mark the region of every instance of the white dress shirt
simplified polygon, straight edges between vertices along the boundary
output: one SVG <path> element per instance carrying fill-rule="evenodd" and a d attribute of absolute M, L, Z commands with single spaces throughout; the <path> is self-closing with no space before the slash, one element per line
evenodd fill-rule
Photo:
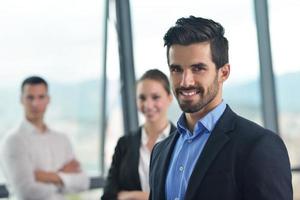
<path fill-rule="evenodd" d="M 76 173 L 58 173 L 63 182 L 63 186 L 59 187 L 55 184 L 38 182 L 35 180 L 34 171 L 39 170 L 55 172 L 57 171 L 70 161 L 75 158 L 70 142 L 66 136 L 64 135 L 49 129 L 44 133 L 39 133 L 37 129 L 32 124 L 25 120 L 21 125 L 3 140 L 1 152 L 1 164 L 5 175 L 7 179 L 7 183 L 10 194 L 16 195 L 17 199 L 24 200 L 64 200 L 64 193 L 77 192 L 88 189 L 89 185 L 89 178 L 84 172 Z"/>
<path fill-rule="evenodd" d="M 141 143 L 140 150 L 139 166 L 138 167 L 139 174 L 142 190 L 142 191 L 146 192 L 150 192 L 149 181 L 149 169 L 151 152 L 146 145 L 147 145 L 148 140 L 148 136 L 146 132 L 144 127 L 142 127 Z M 162 132 L 157 139 L 155 143 L 157 143 L 168 137 L 171 128 L 171 124 L 169 123 L 168 125 Z"/>

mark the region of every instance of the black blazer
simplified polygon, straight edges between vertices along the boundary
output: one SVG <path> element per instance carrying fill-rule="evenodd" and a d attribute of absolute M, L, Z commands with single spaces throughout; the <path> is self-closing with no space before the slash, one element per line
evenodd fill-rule
<path fill-rule="evenodd" d="M 291 180 L 291 172 L 288 154 L 285 146 L 281 139 L 277 135 L 270 131 L 261 127 L 256 124 L 237 115 L 227 106 L 225 111 L 217 123 L 206 144 L 196 164 L 189 181 L 186 193 L 185 200 L 293 200 L 293 194 Z M 156 145 L 152 152 L 150 166 L 150 200 L 165 200 L 165 182 L 170 160 L 174 147 L 179 136 L 179 133 L 175 133 Z"/>
<path fill-rule="evenodd" d="M 117 193 L 122 190 L 128 190 L 126 191 L 135 190 L 142 190 L 139 175 L 138 169 L 140 153 L 139 150 L 141 142 L 141 132 L 142 128 L 140 127 L 136 133 L 130 135 L 126 135 L 120 138 L 116 146 L 111 165 L 106 182 L 103 195 L 101 198 L 103 200 L 113 200 L 117 199 Z M 171 123 L 170 134 L 176 131 L 176 127 Z"/>

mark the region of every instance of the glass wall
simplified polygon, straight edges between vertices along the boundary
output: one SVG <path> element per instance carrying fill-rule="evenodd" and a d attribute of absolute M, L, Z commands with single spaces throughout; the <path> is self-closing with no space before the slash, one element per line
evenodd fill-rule
<path fill-rule="evenodd" d="M 100 175 L 100 137 L 101 105 L 103 98 L 107 98 L 107 110 L 105 134 L 105 172 L 109 168 L 115 145 L 119 137 L 124 134 L 121 101 L 121 87 L 119 67 L 118 44 L 116 29 L 115 1 L 110 1 L 110 12 L 108 24 L 107 74 L 107 97 L 101 97 L 102 77 L 104 19 L 105 0 L 100 1 L 92 0 L 46 0 L 42 1 L 34 0 L 0 0 L 0 70 L 0 93 L 1 97 L 0 110 L 0 139 L 7 133 L 7 131 L 17 126 L 23 119 L 23 111 L 20 102 L 20 85 L 22 80 L 29 75 L 40 75 L 49 81 L 51 101 L 46 117 L 47 124 L 51 127 L 68 135 L 72 142 L 78 158 L 81 162 L 84 170 L 91 176 Z M 191 0 L 169 0 L 159 1 L 131 0 L 131 11 L 136 79 L 140 77 L 145 71 L 151 68 L 158 68 L 169 74 L 166 58 L 166 51 L 163 45 L 163 37 L 168 28 L 173 25 L 178 18 L 192 15 L 210 18 L 222 24 L 225 28 L 225 35 L 229 41 L 229 47 L 231 70 L 231 74 L 224 87 L 224 99 L 237 113 L 262 125 L 261 103 L 259 83 L 259 67 L 255 20 L 253 6 L 253 0 L 230 0 L 226 1 L 218 0 L 203 1 Z M 287 145 L 293 167 L 300 167 L 299 149 L 300 135 L 300 107 L 297 89 L 300 79 L 300 65 L 296 49 L 300 44 L 299 34 L 300 30 L 296 20 L 299 16 L 300 3 L 296 0 L 288 0 L 282 1 L 269 0 L 270 27 L 274 69 L 276 80 L 277 98 L 279 109 L 279 121 L 280 133 Z M 300 199 L 300 174 L 293 173 L 295 199 Z M 170 112 L 170 120 L 176 122 L 181 112 L 174 99 Z M 0 170 L 0 184 L 6 183 Z M 95 199 L 100 196 L 98 193 L 86 197 Z"/>
<path fill-rule="evenodd" d="M 159 68 L 169 75 L 166 59 L 166 51 L 163 45 L 163 36 L 170 26 L 174 25 L 175 21 L 180 17 L 187 17 L 191 15 L 209 18 L 221 23 L 225 28 L 225 35 L 229 41 L 231 72 L 229 79 L 225 85 L 224 100 L 238 113 L 250 119 L 262 124 L 262 118 L 260 106 L 261 104 L 259 84 L 259 67 L 255 20 L 252 0 L 241 1 L 237 0 L 231 0 L 227 1 L 217 0 L 204 1 L 190 0 L 183 1 L 177 0 L 166 0 L 162 1 L 156 0 L 149 1 L 135 0 L 131 0 L 133 27 L 134 53 L 136 74 L 138 78 L 146 70 L 152 68 Z M 180 112 L 175 100 L 172 110 L 173 114 L 170 114 L 172 120 L 176 121 Z"/>
<path fill-rule="evenodd" d="M 39 75 L 49 81 L 51 101 L 46 116 L 46 122 L 52 128 L 66 134 L 71 140 L 77 156 L 82 164 L 82 168 L 87 171 L 90 176 L 99 175 L 99 149 L 100 116 L 102 64 L 103 29 L 105 1 L 87 0 L 46 0 L 42 1 L 36 0 L 0 0 L 0 25 L 1 29 L 0 36 L 0 93 L 1 97 L 0 110 L 0 137 L 2 138 L 7 131 L 17 126 L 23 119 L 23 109 L 20 103 L 20 83 L 26 77 L 32 75 Z M 4 182 L 2 175 L 0 183 Z"/>
<path fill-rule="evenodd" d="M 116 17 L 115 2 L 110 0 L 109 5 L 109 9 L 108 32 L 108 38 L 107 61 L 107 122 L 105 144 L 105 169 L 106 175 L 110 166 L 115 147 L 119 137 L 124 135 L 123 120 L 121 91 L 120 70 L 118 46 L 118 37 L 116 27 Z"/>
<path fill-rule="evenodd" d="M 270 31 L 272 45 L 273 61 L 274 70 L 276 78 L 276 81 L 279 123 L 280 133 L 286 144 L 288 149 L 292 167 L 300 167 L 300 147 L 299 149 L 300 141 L 300 106 L 299 101 L 300 97 L 299 93 L 300 77 L 300 66 L 299 53 L 298 49 L 300 45 L 300 27 L 298 24 L 300 6 L 300 2 L 296 0 L 288 0 L 282 1 L 269 0 L 269 9 Z M 294 199 L 300 199 L 300 174 L 299 173 L 293 173 L 294 191 Z"/>

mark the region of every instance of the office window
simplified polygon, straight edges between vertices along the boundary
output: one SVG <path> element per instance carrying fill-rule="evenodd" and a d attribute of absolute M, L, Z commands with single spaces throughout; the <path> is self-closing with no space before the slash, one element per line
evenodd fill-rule
<path fill-rule="evenodd" d="M 292 167 L 300 167 L 300 150 L 299 146 L 300 142 L 300 109 L 299 98 L 300 72 L 300 65 L 298 48 L 300 45 L 300 27 L 297 25 L 300 15 L 299 11 L 300 7 L 300 2 L 296 0 L 279 1 L 269 0 L 269 12 L 270 30 L 274 70 L 276 78 L 276 86 L 278 109 L 279 125 L 280 133 L 286 144 L 288 149 Z M 299 173 L 293 173 L 294 199 L 300 199 L 300 174 Z"/>
<path fill-rule="evenodd" d="M 152 68 L 159 68 L 167 74 L 169 74 L 166 58 L 166 51 L 163 45 L 163 37 L 170 26 L 174 25 L 175 21 L 180 17 L 187 17 L 191 15 L 209 18 L 221 23 L 225 29 L 225 35 L 229 41 L 229 49 L 231 69 L 231 74 L 228 81 L 225 82 L 224 100 L 238 113 L 262 125 L 261 104 L 259 82 L 259 66 L 255 19 L 252 0 L 241 1 L 237 0 L 222 1 L 218 0 L 205 1 L 189 0 L 184 1 L 176 0 L 166 0 L 162 1 L 156 0 L 149 1 L 137 0 L 131 0 L 133 27 L 134 57 L 136 73 L 138 78 L 146 70 Z M 176 121 L 180 113 L 177 102 L 173 101 L 170 117 L 173 121 Z"/>
<path fill-rule="evenodd" d="M 23 120 L 23 110 L 20 104 L 20 84 L 25 77 L 32 75 L 38 75 L 44 77 L 49 83 L 49 90 L 51 101 L 46 114 L 46 122 L 51 128 L 67 134 L 71 140 L 77 156 L 82 164 L 82 168 L 88 172 L 90 176 L 99 175 L 99 134 L 100 130 L 99 123 L 100 118 L 101 86 L 102 57 L 104 10 L 104 1 L 88 0 L 46 0 L 42 1 L 36 0 L 0 0 L 0 25 L 1 29 L 0 36 L 0 93 L 1 97 L 0 110 L 0 138 L 10 129 L 17 126 Z M 3 183 L 3 177 L 0 177 L 1 183 Z"/>
<path fill-rule="evenodd" d="M 114 152 L 116 144 L 119 138 L 124 135 L 123 118 L 122 101 L 121 94 L 121 90 L 120 69 L 119 59 L 118 42 L 118 37 L 116 27 L 116 17 L 115 2 L 110 0 L 109 5 L 109 18 L 108 23 L 107 58 L 107 119 L 107 125 L 105 135 L 105 157 L 104 162 L 105 170 L 105 175 L 107 175 L 111 162 Z"/>

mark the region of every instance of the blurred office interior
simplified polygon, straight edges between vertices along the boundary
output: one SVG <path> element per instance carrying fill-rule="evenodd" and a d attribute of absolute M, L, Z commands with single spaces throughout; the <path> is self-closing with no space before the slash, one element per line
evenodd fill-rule
<path fill-rule="evenodd" d="M 22 80 L 29 75 L 41 75 L 49 81 L 51 100 L 46 120 L 50 126 L 67 134 L 83 167 L 91 178 L 91 189 L 80 194 L 69 195 L 67 199 L 99 199 L 117 139 L 136 127 L 144 121 L 137 112 L 135 102 L 135 81 L 149 68 L 158 68 L 169 75 L 166 59 L 166 51 L 163 45 L 163 36 L 167 29 L 175 23 L 176 19 L 191 15 L 209 18 L 221 23 L 225 28 L 225 35 L 229 40 L 231 72 L 229 80 L 225 83 L 224 100 L 239 114 L 254 121 L 263 126 L 277 132 L 283 139 L 288 149 L 292 167 L 294 194 L 294 199 L 300 199 L 300 175 L 299 171 L 300 161 L 300 95 L 298 87 L 300 86 L 300 61 L 298 51 L 300 44 L 300 27 L 297 22 L 300 17 L 300 1 L 296 0 L 201 0 L 150 0 L 25 0 L 0 0 L 0 71 L 0 139 L 9 130 L 13 128 L 22 120 L 23 112 L 20 103 L 20 85 Z M 8 195 L 4 175 L 0 172 L 0 197 L 5 199 Z M 169 114 L 174 124 L 181 112 L 174 100 Z"/>

